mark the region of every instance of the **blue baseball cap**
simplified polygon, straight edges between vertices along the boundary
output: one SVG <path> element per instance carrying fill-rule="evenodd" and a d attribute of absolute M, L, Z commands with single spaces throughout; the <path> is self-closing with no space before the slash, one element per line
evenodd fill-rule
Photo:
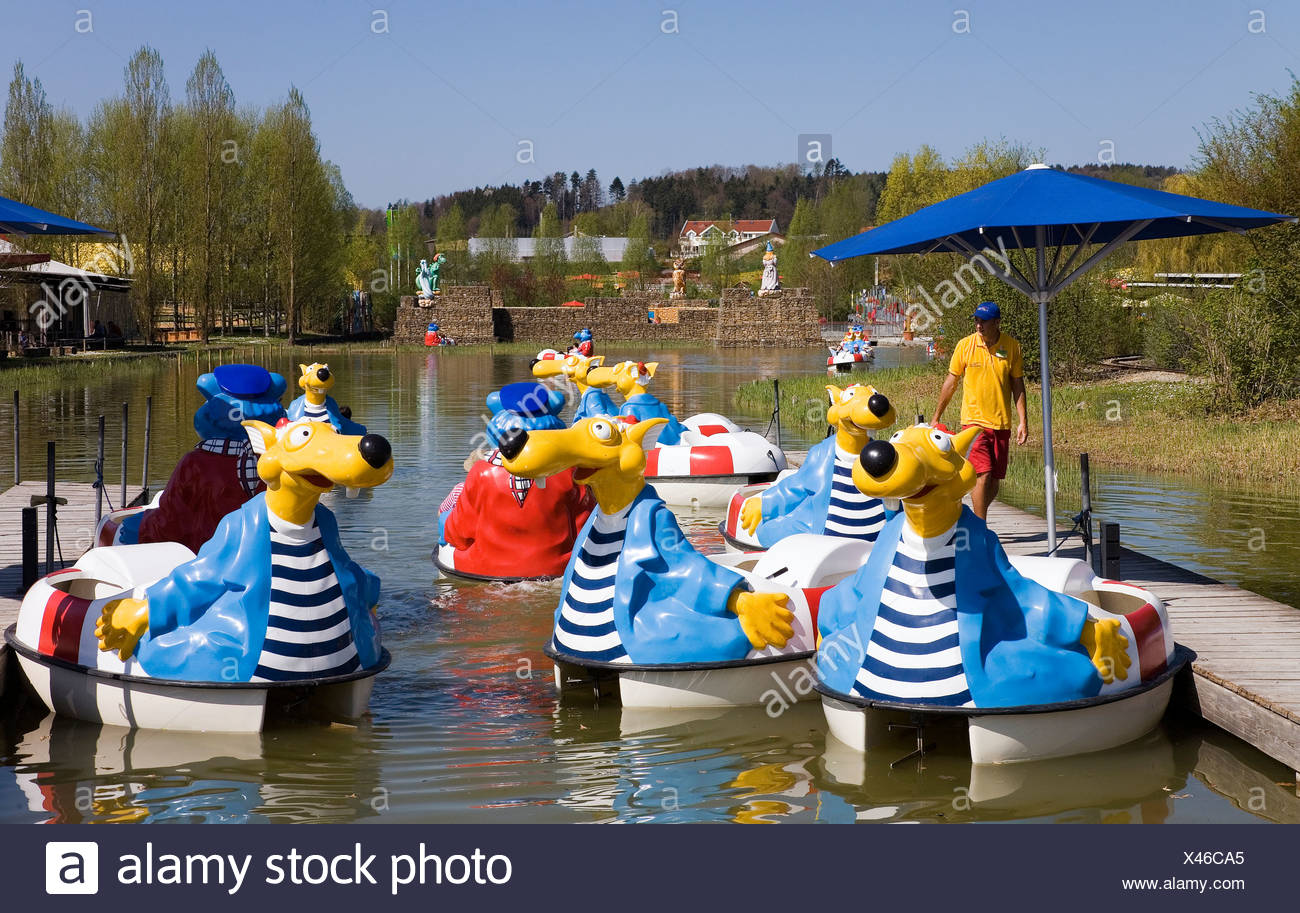
<path fill-rule="evenodd" d="M 549 389 L 539 383 L 531 382 L 518 382 L 505 385 L 500 391 L 500 403 L 503 410 L 527 417 L 547 415 L 550 411 Z"/>
<path fill-rule="evenodd" d="M 979 304 L 974 312 L 974 317 L 981 320 L 989 320 L 1000 319 L 1000 308 L 995 302 L 989 301 L 984 301 Z"/>

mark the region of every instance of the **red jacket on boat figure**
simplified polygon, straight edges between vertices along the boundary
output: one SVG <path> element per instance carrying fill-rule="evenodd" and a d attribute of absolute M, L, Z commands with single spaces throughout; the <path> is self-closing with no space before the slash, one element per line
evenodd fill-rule
<path fill-rule="evenodd" d="M 474 463 L 451 510 L 441 521 L 441 541 L 452 548 L 438 550 L 437 564 L 445 570 L 490 578 L 513 579 L 563 576 L 574 543 L 595 503 L 587 487 L 574 485 L 571 469 L 555 474 L 540 485 L 534 480 L 515 477 L 502 467 L 500 453 L 492 449 L 487 459 Z M 565 401 L 563 394 L 534 382 L 512 383 L 488 396 L 487 403 L 493 414 L 486 429 L 489 440 L 495 445 L 506 431 L 517 428 L 533 430 L 565 427 L 559 416 Z"/>

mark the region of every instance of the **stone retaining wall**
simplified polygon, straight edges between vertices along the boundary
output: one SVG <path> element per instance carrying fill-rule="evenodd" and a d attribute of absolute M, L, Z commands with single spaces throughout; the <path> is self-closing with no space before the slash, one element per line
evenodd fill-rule
<path fill-rule="evenodd" d="M 583 307 L 503 307 L 499 295 L 484 286 L 451 286 L 431 304 L 422 304 L 413 296 L 402 297 L 394 329 L 394 340 L 400 344 L 422 343 L 428 323 L 438 323 L 442 331 L 462 344 L 489 343 L 493 341 L 528 341 L 561 348 L 569 344 L 576 329 L 588 326 L 598 340 L 677 341 L 708 341 L 725 346 L 818 346 L 822 344 L 814 301 L 805 289 L 789 290 L 761 299 L 741 289 L 724 291 L 719 307 L 710 307 L 697 301 L 683 301 L 680 307 L 658 295 L 642 294 L 589 298 Z M 653 325 L 646 318 L 651 310 L 658 312 L 661 322 Z"/>

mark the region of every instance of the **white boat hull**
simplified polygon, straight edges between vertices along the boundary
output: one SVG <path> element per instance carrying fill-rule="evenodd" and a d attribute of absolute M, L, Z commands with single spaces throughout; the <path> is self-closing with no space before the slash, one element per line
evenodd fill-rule
<path fill-rule="evenodd" d="M 601 696 L 613 694 L 615 689 L 624 709 L 651 709 L 666 710 L 720 708 L 789 704 L 796 701 L 812 699 L 815 695 L 810 657 L 805 656 L 788 660 L 752 664 L 685 669 L 634 669 L 623 672 L 611 671 L 607 666 L 597 670 L 556 661 L 554 668 L 556 686 L 560 692 L 598 689 Z"/>
<path fill-rule="evenodd" d="M 1164 714 L 1172 693 L 1173 675 L 1154 686 L 1121 699 L 1090 706 L 1048 712 L 971 715 L 966 718 L 970 756 L 973 764 L 1004 764 L 1052 759 L 1107 750 L 1137 740 L 1154 728 Z M 889 724 L 915 722 L 907 711 L 860 706 L 822 694 L 822 702 L 830 733 L 850 748 L 863 753 L 888 745 L 895 751 L 899 737 L 888 729 Z M 936 720 L 953 720 L 953 716 L 936 715 Z"/>
<path fill-rule="evenodd" d="M 648 477 L 646 481 L 653 486 L 657 494 L 668 504 L 674 506 L 713 508 L 723 508 L 728 505 L 737 487 L 751 484 L 747 476 L 731 476 L 714 478 L 694 479 L 683 477 Z"/>

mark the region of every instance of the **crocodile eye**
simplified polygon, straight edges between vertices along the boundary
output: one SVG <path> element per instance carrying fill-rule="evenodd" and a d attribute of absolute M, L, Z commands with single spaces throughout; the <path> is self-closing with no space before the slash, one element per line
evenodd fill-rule
<path fill-rule="evenodd" d="M 291 431 L 287 442 L 288 446 L 295 449 L 303 446 L 312 438 L 313 430 L 309 425 L 303 424 L 295 428 Z"/>
<path fill-rule="evenodd" d="M 903 437 L 903 431 L 898 431 L 893 434 L 889 439 L 889 443 L 897 443 L 901 441 Z"/>
<path fill-rule="evenodd" d="M 952 449 L 952 438 L 947 434 L 937 429 L 930 432 L 930 437 L 937 449 L 944 453 L 949 453 Z"/>
<path fill-rule="evenodd" d="M 853 386 L 842 391 L 840 398 L 840 404 L 847 404 L 853 397 L 854 393 Z"/>
<path fill-rule="evenodd" d="M 614 439 L 616 431 L 610 422 L 603 420 L 595 420 L 590 427 L 590 431 L 595 438 L 603 442 L 608 443 Z"/>

